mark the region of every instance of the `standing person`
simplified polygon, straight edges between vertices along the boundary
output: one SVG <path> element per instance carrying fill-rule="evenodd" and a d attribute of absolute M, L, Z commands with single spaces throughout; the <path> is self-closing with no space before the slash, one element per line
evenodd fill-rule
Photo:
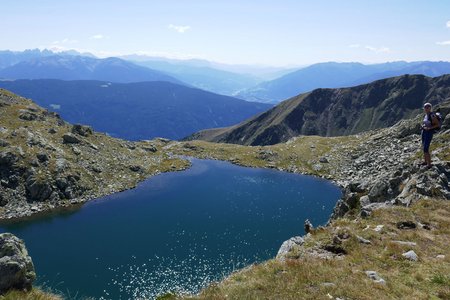
<path fill-rule="evenodd" d="M 424 162 L 420 165 L 425 165 L 429 168 L 431 168 L 431 156 L 429 150 L 430 145 L 433 135 L 435 131 L 439 126 L 439 122 L 434 112 L 432 112 L 432 105 L 429 103 L 424 103 L 424 110 L 425 114 L 422 125 L 422 142 L 424 157 Z"/>

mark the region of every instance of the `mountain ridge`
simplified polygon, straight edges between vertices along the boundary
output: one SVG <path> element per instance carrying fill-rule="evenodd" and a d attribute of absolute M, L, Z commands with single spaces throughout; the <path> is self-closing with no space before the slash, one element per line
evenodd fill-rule
<path fill-rule="evenodd" d="M 167 81 L 180 84 L 184 84 L 179 80 L 168 75 L 162 72 L 143 67 L 121 59 L 113 57 L 101 59 L 84 56 L 64 55 L 53 55 L 49 56 L 45 56 L 22 61 L 16 64 L 0 69 L 0 78 L 9 79 L 50 79 L 73 80 L 99 80 L 123 83 L 147 81 Z"/>
<path fill-rule="evenodd" d="M 440 61 L 436 62 L 430 61 L 419 61 L 413 62 L 398 61 L 385 63 L 367 65 L 357 62 L 340 63 L 334 62 L 320 63 L 311 65 L 292 72 L 273 80 L 264 82 L 252 88 L 243 91 L 237 95 L 242 98 L 250 101 L 277 103 L 283 100 L 294 96 L 300 93 L 304 93 L 319 88 L 340 88 L 369 83 L 376 80 L 409 74 L 419 74 L 434 77 L 450 73 L 450 62 Z"/>
<path fill-rule="evenodd" d="M 404 75 L 397 77 L 382 79 L 371 83 L 348 88 L 328 89 L 317 89 L 311 92 L 302 94 L 282 102 L 273 108 L 250 119 L 228 128 L 211 129 L 199 132 L 187 138 L 188 140 L 201 139 L 209 141 L 222 142 L 250 145 L 266 145 L 284 142 L 297 135 L 311 135 L 332 136 L 353 134 L 368 130 L 391 126 L 403 118 L 409 118 L 415 115 L 421 110 L 423 103 L 428 102 L 436 105 L 450 97 L 450 74 L 432 78 L 421 75 Z"/>
<path fill-rule="evenodd" d="M 39 104 L 46 108 L 57 112 L 70 122 L 91 125 L 96 130 L 109 133 L 113 136 L 134 140 L 148 139 L 155 137 L 164 137 L 172 139 L 178 139 L 202 129 L 221 126 L 227 126 L 241 121 L 255 114 L 269 109 L 271 105 L 250 102 L 168 82 L 113 83 L 102 81 L 77 81 L 45 80 L 32 80 L 0 81 L 0 86 L 23 96 L 34 99 Z"/>

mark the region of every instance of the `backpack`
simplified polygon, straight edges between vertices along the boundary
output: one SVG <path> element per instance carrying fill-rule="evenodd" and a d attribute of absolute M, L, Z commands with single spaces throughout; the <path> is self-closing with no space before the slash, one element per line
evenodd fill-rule
<path fill-rule="evenodd" d="M 439 112 L 433 112 L 429 114 L 428 115 L 427 117 L 430 122 L 432 122 L 432 116 L 434 115 L 436 118 L 438 122 L 438 127 L 434 129 L 434 132 L 436 132 L 440 130 L 442 126 L 442 118 L 443 120 L 441 113 Z"/>

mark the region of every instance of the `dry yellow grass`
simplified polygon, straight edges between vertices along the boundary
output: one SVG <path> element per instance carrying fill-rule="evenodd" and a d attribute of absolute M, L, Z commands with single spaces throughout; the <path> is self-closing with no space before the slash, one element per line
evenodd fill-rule
<path fill-rule="evenodd" d="M 49 293 L 50 292 L 45 292 L 37 288 L 33 288 L 30 292 L 19 291 L 15 290 L 9 291 L 7 294 L 0 296 L 0 300 L 60 300 L 64 299 L 61 296 Z"/>

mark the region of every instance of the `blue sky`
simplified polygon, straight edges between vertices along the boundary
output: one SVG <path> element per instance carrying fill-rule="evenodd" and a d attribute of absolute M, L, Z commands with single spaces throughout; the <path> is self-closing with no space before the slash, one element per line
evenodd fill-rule
<path fill-rule="evenodd" d="M 238 64 L 258 64 L 279 66 L 308 64 L 326 61 L 356 61 L 371 63 L 400 60 L 450 60 L 450 1 L 442 0 L 414 1 L 398 0 L 327 0 L 304 1 L 284 0 L 275 1 L 259 0 L 208 0 L 175 0 L 153 1 L 129 0 L 125 1 L 109 0 L 88 1 L 82 0 L 0 0 L 1 15 L 0 22 L 0 49 L 22 50 L 32 48 L 75 49 L 91 52 L 100 56 L 112 56 L 136 53 L 177 58 L 202 58 L 220 62 Z"/>

